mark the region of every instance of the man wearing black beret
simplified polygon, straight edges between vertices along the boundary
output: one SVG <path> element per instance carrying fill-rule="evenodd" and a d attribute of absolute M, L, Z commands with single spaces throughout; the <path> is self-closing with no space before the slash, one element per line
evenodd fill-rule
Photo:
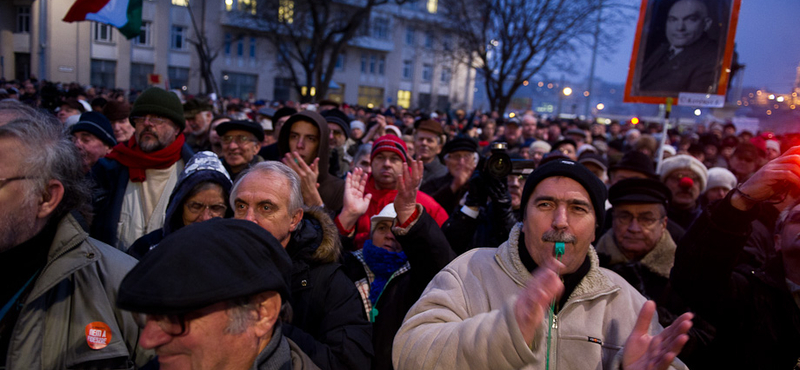
<path fill-rule="evenodd" d="M 688 337 L 684 334 L 691 326 L 691 313 L 681 316 L 672 327 L 662 330 L 654 318 L 655 305 L 647 300 L 617 274 L 599 267 L 597 254 L 591 246 L 597 226 L 602 223 L 606 193 L 605 185 L 585 167 L 569 159 L 557 159 L 540 166 L 527 178 L 521 199 L 524 209 L 522 222 L 514 226 L 507 241 L 497 248 L 480 248 L 467 251 L 437 274 L 408 314 L 393 343 L 393 362 L 395 369 L 430 369 L 444 363 L 453 368 L 491 368 L 499 363 L 508 368 L 545 367 L 548 362 L 552 368 L 572 369 L 601 368 L 607 369 L 634 368 L 634 362 L 648 363 L 654 368 L 681 367 L 680 361 L 671 362 Z"/>
<path fill-rule="evenodd" d="M 459 202 L 464 196 L 468 188 L 467 184 L 475 169 L 478 163 L 478 146 L 477 142 L 469 138 L 459 137 L 447 142 L 444 146 L 444 163 L 447 168 L 448 172 L 442 176 L 432 179 L 421 186 L 420 190 L 425 193 L 431 195 L 442 207 L 449 215 L 460 207 Z"/>
<path fill-rule="evenodd" d="M 316 368 L 308 357 L 290 340 L 283 336 L 281 318 L 290 294 L 289 284 L 291 261 L 279 242 L 268 232 L 252 222 L 217 218 L 198 225 L 191 225 L 178 230 L 168 236 L 130 271 L 121 283 L 117 304 L 120 308 L 147 315 L 139 341 L 143 348 L 155 350 L 161 369 L 203 368 L 226 369 L 242 369 Z"/>
<path fill-rule="evenodd" d="M 219 124 L 215 129 L 220 138 L 222 145 L 222 157 L 225 168 L 229 173 L 234 182 L 243 171 L 255 164 L 265 160 L 257 154 L 261 147 L 261 143 L 264 139 L 265 135 L 261 125 L 253 121 L 245 120 L 229 121 Z"/>

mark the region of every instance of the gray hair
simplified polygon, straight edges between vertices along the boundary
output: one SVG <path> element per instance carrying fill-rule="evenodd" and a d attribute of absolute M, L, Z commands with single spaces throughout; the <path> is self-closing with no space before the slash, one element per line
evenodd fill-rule
<path fill-rule="evenodd" d="M 230 199 L 230 203 L 233 204 L 240 184 L 244 181 L 244 179 L 252 173 L 260 173 L 270 175 L 277 175 L 286 179 L 289 183 L 289 194 L 290 196 L 288 204 L 290 214 L 295 211 L 302 208 L 304 202 L 300 185 L 300 179 L 296 172 L 286 165 L 277 161 L 264 161 L 256 164 L 242 173 L 239 179 L 234 185 L 231 191 Z"/>
<path fill-rule="evenodd" d="M 29 118 L 34 119 L 35 116 L 39 119 L 46 119 L 51 116 L 16 100 L 2 100 L 0 103 L 0 125 L 3 125 L 13 120 L 20 118 Z M 54 119 L 55 124 L 61 125 L 61 123 Z"/>
<path fill-rule="evenodd" d="M 257 312 L 258 305 L 254 300 L 257 295 L 232 299 L 226 302 L 229 316 L 227 327 L 223 330 L 226 334 L 235 335 L 241 334 L 245 332 L 250 325 L 257 320 L 258 315 L 253 313 Z M 281 306 L 278 319 L 283 322 L 291 323 L 292 309 L 290 303 L 281 299 Z"/>
<path fill-rule="evenodd" d="M 14 175 L 35 178 L 34 186 L 28 189 L 28 196 L 44 193 L 49 180 L 57 180 L 64 186 L 64 196 L 50 217 L 59 219 L 71 211 L 77 210 L 89 221 L 91 217 L 91 183 L 85 176 L 82 170 L 82 161 L 78 150 L 66 134 L 61 125 L 54 117 L 40 113 L 34 110 L 21 109 L 16 111 L 23 114 L 4 125 L 0 125 L 0 138 L 11 138 L 17 140 L 24 148 L 22 168 L 24 173 Z"/>
<path fill-rule="evenodd" d="M 371 153 L 372 149 L 372 145 L 371 143 L 367 143 L 359 146 L 353 158 L 355 160 L 365 155 L 369 156 Z"/>

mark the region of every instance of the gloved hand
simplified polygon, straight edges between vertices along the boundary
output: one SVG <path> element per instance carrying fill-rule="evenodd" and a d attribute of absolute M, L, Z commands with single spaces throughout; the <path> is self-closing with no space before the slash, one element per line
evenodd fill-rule
<path fill-rule="evenodd" d="M 505 178 L 501 179 L 498 179 L 488 175 L 484 182 L 487 189 L 488 194 L 491 198 L 493 202 L 502 203 L 509 203 L 510 205 L 511 199 L 510 194 L 508 190 L 507 181 Z"/>
<path fill-rule="evenodd" d="M 467 185 L 468 187 L 468 192 L 465 201 L 465 205 L 469 207 L 480 207 L 485 206 L 488 195 L 486 185 L 485 187 L 483 176 L 481 176 L 480 172 L 476 171 L 472 176 Z"/>

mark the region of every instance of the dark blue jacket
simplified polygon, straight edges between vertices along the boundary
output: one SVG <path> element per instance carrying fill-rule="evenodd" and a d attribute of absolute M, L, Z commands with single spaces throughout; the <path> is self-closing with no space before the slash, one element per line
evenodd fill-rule
<path fill-rule="evenodd" d="M 93 166 L 90 174 L 94 182 L 92 206 L 94 215 L 92 224 L 90 228 L 90 236 L 112 246 L 116 246 L 118 242 L 117 230 L 125 192 L 129 179 L 128 167 L 115 160 L 102 158 Z M 181 151 L 181 156 L 186 164 L 194 154 L 187 144 L 183 144 Z"/>

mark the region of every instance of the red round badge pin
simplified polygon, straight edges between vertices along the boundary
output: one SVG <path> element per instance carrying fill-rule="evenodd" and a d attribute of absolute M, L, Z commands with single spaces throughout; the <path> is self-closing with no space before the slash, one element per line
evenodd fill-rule
<path fill-rule="evenodd" d="M 90 348 L 97 350 L 104 348 L 111 342 L 112 334 L 110 327 L 106 324 L 98 321 L 99 322 L 93 322 L 85 326 L 85 331 L 87 343 Z"/>

